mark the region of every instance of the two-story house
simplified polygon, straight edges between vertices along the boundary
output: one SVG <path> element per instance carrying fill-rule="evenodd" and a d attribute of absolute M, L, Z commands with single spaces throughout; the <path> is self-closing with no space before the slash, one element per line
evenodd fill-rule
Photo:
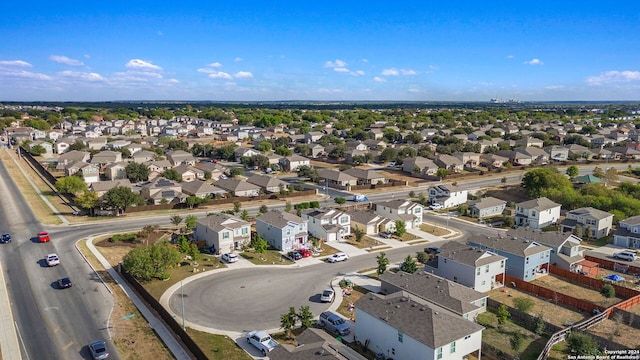
<path fill-rule="evenodd" d="M 640 216 L 634 216 L 620 221 L 616 230 L 614 233 L 614 239 L 613 243 L 618 246 L 631 249 L 640 249 Z"/>
<path fill-rule="evenodd" d="M 559 219 L 560 215 L 561 205 L 556 203 L 545 197 L 541 197 L 536 199 L 530 200 L 516 204 L 515 223 L 516 226 L 520 226 L 529 227 L 533 229 L 541 229 L 556 223 Z"/>
<path fill-rule="evenodd" d="M 403 159 L 402 168 L 403 171 L 409 173 L 414 173 L 428 175 L 434 175 L 437 173 L 438 167 L 434 161 L 430 159 L 418 156 L 414 158 L 407 158 Z"/>
<path fill-rule="evenodd" d="M 550 259 L 551 248 L 534 241 L 527 239 L 522 239 L 515 236 L 497 236 L 495 237 L 476 235 L 468 239 L 468 243 L 472 246 L 498 254 L 507 258 L 507 265 L 505 273 L 510 276 L 526 281 L 534 280 L 538 275 L 547 273 Z"/>
<path fill-rule="evenodd" d="M 390 201 L 376 203 L 376 213 L 381 216 L 393 220 L 399 220 L 404 222 L 407 229 L 418 229 L 422 223 L 423 219 L 424 207 L 417 203 L 407 200 L 400 199 L 396 200 L 388 200 Z"/>
<path fill-rule="evenodd" d="M 576 209 L 567 212 L 564 220 L 560 223 L 562 232 L 573 232 L 579 225 L 582 229 L 581 233 L 583 237 L 597 239 L 607 236 L 611 232 L 614 215 L 608 212 L 593 208 L 594 207 L 584 207 Z"/>
<path fill-rule="evenodd" d="M 280 160 L 280 164 L 283 170 L 288 172 L 292 172 L 297 171 L 299 167 L 304 166 L 310 166 L 310 160 L 307 158 L 296 154 L 292 154 L 291 156 L 284 157 Z"/>
<path fill-rule="evenodd" d="M 200 241 L 205 241 L 206 246 L 213 248 L 216 253 L 229 252 L 236 250 L 241 250 L 243 246 L 250 242 L 251 234 L 251 224 L 233 216 L 226 214 L 212 214 L 197 220 L 195 232 L 195 238 Z"/>
<path fill-rule="evenodd" d="M 162 177 L 158 177 L 145 184 L 141 187 L 140 194 L 149 204 L 176 203 L 181 203 L 186 199 L 187 195 L 181 192 L 182 189 L 180 184 L 171 180 Z"/>
<path fill-rule="evenodd" d="M 171 162 L 172 166 L 177 166 L 182 164 L 186 164 L 194 166 L 196 161 L 192 154 L 182 150 L 175 150 L 167 153 L 167 160 Z"/>
<path fill-rule="evenodd" d="M 551 248 L 551 255 L 549 263 L 563 269 L 571 271 L 579 271 L 580 263 L 584 260 L 583 253 L 580 246 L 581 239 L 573 234 L 558 232 L 545 232 L 524 228 L 520 229 L 513 229 L 508 231 L 506 235 L 520 239 L 534 241 Z"/>
<path fill-rule="evenodd" d="M 457 206 L 466 203 L 468 196 L 468 190 L 464 189 L 460 187 L 449 184 L 442 184 L 431 187 L 428 191 L 430 204 L 438 204 L 445 208 L 449 208 Z"/>
<path fill-rule="evenodd" d="M 485 197 L 476 202 L 470 204 L 469 206 L 470 216 L 480 219 L 496 216 L 502 215 L 506 207 L 506 201 L 492 197 Z"/>
<path fill-rule="evenodd" d="M 256 232 L 273 247 L 281 251 L 286 251 L 303 248 L 308 248 L 308 232 L 307 225 L 308 221 L 296 215 L 286 212 L 272 210 L 261 215 L 256 218 Z"/>
<path fill-rule="evenodd" d="M 464 164 L 462 160 L 454 156 L 446 154 L 439 154 L 434 157 L 433 161 L 439 168 L 443 168 L 453 173 L 458 173 L 464 169 Z"/>
<path fill-rule="evenodd" d="M 327 208 L 322 209 L 309 209 L 301 213 L 301 217 L 308 221 L 308 232 L 313 236 L 320 239 L 323 239 L 327 242 L 335 241 L 344 239 L 344 237 L 351 234 L 350 215 L 337 209 Z"/>
<path fill-rule="evenodd" d="M 432 272 L 437 275 L 461 284 L 481 292 L 487 292 L 497 287 L 503 286 L 507 258 L 487 250 L 484 250 L 453 241 L 444 244 L 440 247 L 440 251 L 433 260 L 428 262 L 425 268 L 425 272 Z"/>
<path fill-rule="evenodd" d="M 381 216 L 372 211 L 354 209 L 346 211 L 350 216 L 351 220 L 351 228 L 353 229 L 357 228 L 363 231 L 367 235 L 373 235 L 377 234 L 381 231 L 395 232 L 395 221 Z"/>
<path fill-rule="evenodd" d="M 381 352 L 391 358 L 407 360 L 422 360 L 426 359 L 441 360 L 460 360 L 468 358 L 470 354 L 475 358 L 480 358 L 483 327 L 425 301 L 404 291 L 388 295 L 383 295 L 371 293 L 361 297 L 355 304 L 357 319 L 355 326 L 355 334 L 358 339 L 366 339 L 366 346 L 375 353 Z"/>

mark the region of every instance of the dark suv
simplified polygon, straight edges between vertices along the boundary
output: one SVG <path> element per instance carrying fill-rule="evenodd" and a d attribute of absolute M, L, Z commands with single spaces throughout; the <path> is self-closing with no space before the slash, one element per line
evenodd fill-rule
<path fill-rule="evenodd" d="M 0 238 L 0 243 L 7 244 L 5 243 L 10 243 L 12 240 L 10 234 L 5 234 L 7 233 L 3 234 L 2 235 Z"/>

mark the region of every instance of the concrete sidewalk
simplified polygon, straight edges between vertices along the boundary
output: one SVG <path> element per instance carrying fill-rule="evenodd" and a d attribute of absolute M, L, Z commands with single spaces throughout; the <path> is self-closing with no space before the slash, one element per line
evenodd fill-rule
<path fill-rule="evenodd" d="M 172 333 L 161 320 L 154 316 L 154 314 L 147 308 L 145 304 L 122 278 L 118 272 L 113 269 L 109 263 L 95 247 L 92 241 L 95 237 L 91 237 L 86 240 L 86 244 L 89 249 L 96 257 L 116 282 L 142 314 L 148 322 L 150 327 L 155 331 L 176 359 L 181 360 L 190 360 L 191 356 L 187 353 L 179 342 L 175 338 Z"/>
<path fill-rule="evenodd" d="M 0 263 L 0 346 L 1 354 L 0 358 L 4 360 L 21 360 L 22 358 L 18 337 L 14 323 L 11 307 L 7 290 L 5 285 L 5 281 L 2 268 Z"/>

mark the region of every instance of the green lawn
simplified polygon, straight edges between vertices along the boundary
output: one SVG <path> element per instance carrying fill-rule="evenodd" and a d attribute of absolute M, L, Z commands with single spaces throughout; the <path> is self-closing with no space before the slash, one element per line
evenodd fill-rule
<path fill-rule="evenodd" d="M 257 253 L 253 251 L 249 251 L 240 253 L 239 255 L 244 258 L 257 265 L 290 265 L 294 263 L 294 262 L 284 257 L 281 253 L 276 250 L 267 250 L 263 253 Z"/>
<path fill-rule="evenodd" d="M 210 360 L 250 360 L 253 358 L 237 345 L 232 339 L 225 335 L 217 335 L 199 331 L 191 328 L 187 328 L 186 331 L 204 352 Z"/>
<path fill-rule="evenodd" d="M 506 353 L 513 356 L 518 356 L 523 360 L 535 360 L 545 346 L 548 339 L 537 335 L 529 330 L 509 320 L 505 324 L 499 325 L 496 315 L 488 311 L 478 316 L 479 320 L 482 319 L 483 325 L 487 328 L 483 331 L 482 340 Z M 514 350 L 511 344 L 511 338 L 517 331 L 523 335 L 522 344 L 518 350 Z"/>

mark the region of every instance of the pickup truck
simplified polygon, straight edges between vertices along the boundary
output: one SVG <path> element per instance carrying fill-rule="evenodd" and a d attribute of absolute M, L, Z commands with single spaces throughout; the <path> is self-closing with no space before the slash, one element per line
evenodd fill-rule
<path fill-rule="evenodd" d="M 330 311 L 326 311 L 321 313 L 319 317 L 319 325 L 323 327 L 330 333 L 343 336 L 350 334 L 350 328 L 343 318 L 338 315 Z"/>
<path fill-rule="evenodd" d="M 246 334 L 247 342 L 251 344 L 259 350 L 260 350 L 263 356 L 265 356 L 277 346 L 279 345 L 277 341 L 273 340 L 269 334 L 263 331 L 252 331 Z"/>

